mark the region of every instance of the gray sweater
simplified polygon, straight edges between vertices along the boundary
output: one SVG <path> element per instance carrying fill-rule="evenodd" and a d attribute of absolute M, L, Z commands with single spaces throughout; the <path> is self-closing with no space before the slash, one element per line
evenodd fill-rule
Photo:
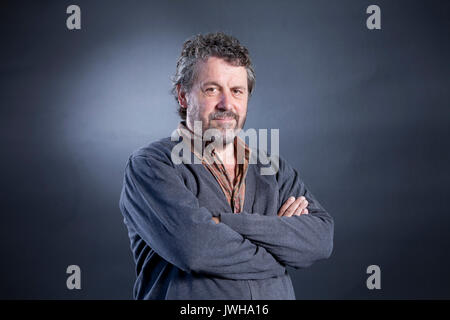
<path fill-rule="evenodd" d="M 295 299 L 292 283 L 285 267 L 306 268 L 316 261 L 330 257 L 333 246 L 333 220 L 305 186 L 296 170 L 280 156 L 278 173 L 271 175 L 261 175 L 261 168 L 269 166 L 260 163 L 250 164 L 247 173 L 243 212 L 234 214 L 222 190 L 213 175 L 201 164 L 173 164 L 170 151 L 177 142 L 167 137 L 135 151 L 130 157 L 126 166 L 120 205 L 131 243 L 131 248 L 136 265 L 136 279 L 133 297 L 140 299 Z M 305 196 L 308 201 L 309 215 L 286 217 L 277 217 L 278 210 L 290 196 Z M 220 216 L 221 223 L 215 224 L 211 216 Z"/>

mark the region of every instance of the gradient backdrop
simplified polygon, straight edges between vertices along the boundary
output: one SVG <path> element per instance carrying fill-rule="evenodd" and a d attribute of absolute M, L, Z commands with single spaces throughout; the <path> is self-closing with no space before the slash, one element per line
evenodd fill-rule
<path fill-rule="evenodd" d="M 131 299 L 135 273 L 127 233 L 118 204 L 125 164 L 132 151 L 145 144 L 169 135 L 179 122 L 175 102 L 169 92 L 177 58 L 185 39 L 197 33 L 224 31 L 235 36 L 250 49 L 257 76 L 255 93 L 250 102 L 246 128 L 280 128 L 280 153 L 301 173 L 307 185 L 335 219 L 335 245 L 332 257 L 303 270 L 290 270 L 298 299 L 333 299 L 450 298 L 450 235 L 449 231 L 450 161 L 450 10 L 449 1 L 85 1 L 2 1 L 0 12 L 0 134 L 1 150 L 0 299 Z M 81 31 L 69 31 L 66 27 L 66 9 L 71 3 L 81 6 Z M 373 3 L 381 7 L 381 30 L 367 30 L 365 9 Z M 66 289 L 66 267 L 71 264 L 80 265 L 82 290 Z M 381 267 L 381 290 L 368 290 L 366 269 L 371 263 Z"/>

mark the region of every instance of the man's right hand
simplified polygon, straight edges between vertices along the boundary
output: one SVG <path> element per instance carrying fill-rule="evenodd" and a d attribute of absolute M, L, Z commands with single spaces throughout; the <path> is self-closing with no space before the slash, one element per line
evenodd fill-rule
<path fill-rule="evenodd" d="M 282 206 L 279 211 L 278 214 L 279 217 L 284 216 L 290 217 L 294 215 L 298 216 L 302 214 L 307 214 L 309 213 L 307 208 L 308 204 L 308 202 L 305 197 L 302 196 L 296 199 L 294 198 L 296 197 L 290 196 Z"/>

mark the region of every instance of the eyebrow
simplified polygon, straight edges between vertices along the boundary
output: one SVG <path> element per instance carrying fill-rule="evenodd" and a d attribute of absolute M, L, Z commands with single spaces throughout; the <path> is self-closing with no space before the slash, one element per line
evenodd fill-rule
<path fill-rule="evenodd" d="M 222 86 L 217 83 L 218 82 L 213 81 L 209 81 L 202 84 L 202 87 L 209 86 L 207 85 L 212 85 L 220 87 Z M 246 87 L 244 86 L 239 85 L 231 87 L 234 89 L 235 88 L 246 89 Z"/>
<path fill-rule="evenodd" d="M 213 85 L 221 87 L 220 86 L 217 82 L 212 81 L 208 81 L 208 82 L 202 84 L 203 88 L 204 86 Z"/>

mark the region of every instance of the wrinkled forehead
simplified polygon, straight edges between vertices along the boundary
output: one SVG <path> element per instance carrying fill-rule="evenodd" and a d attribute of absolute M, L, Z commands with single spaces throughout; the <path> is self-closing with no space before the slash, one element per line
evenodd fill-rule
<path fill-rule="evenodd" d="M 210 57 L 205 60 L 200 60 L 196 63 L 195 70 L 195 82 L 199 85 L 203 85 L 204 83 L 215 82 L 222 85 L 235 86 L 247 86 L 247 71 L 245 67 L 234 64 L 227 61 L 221 58 L 214 57 Z"/>

